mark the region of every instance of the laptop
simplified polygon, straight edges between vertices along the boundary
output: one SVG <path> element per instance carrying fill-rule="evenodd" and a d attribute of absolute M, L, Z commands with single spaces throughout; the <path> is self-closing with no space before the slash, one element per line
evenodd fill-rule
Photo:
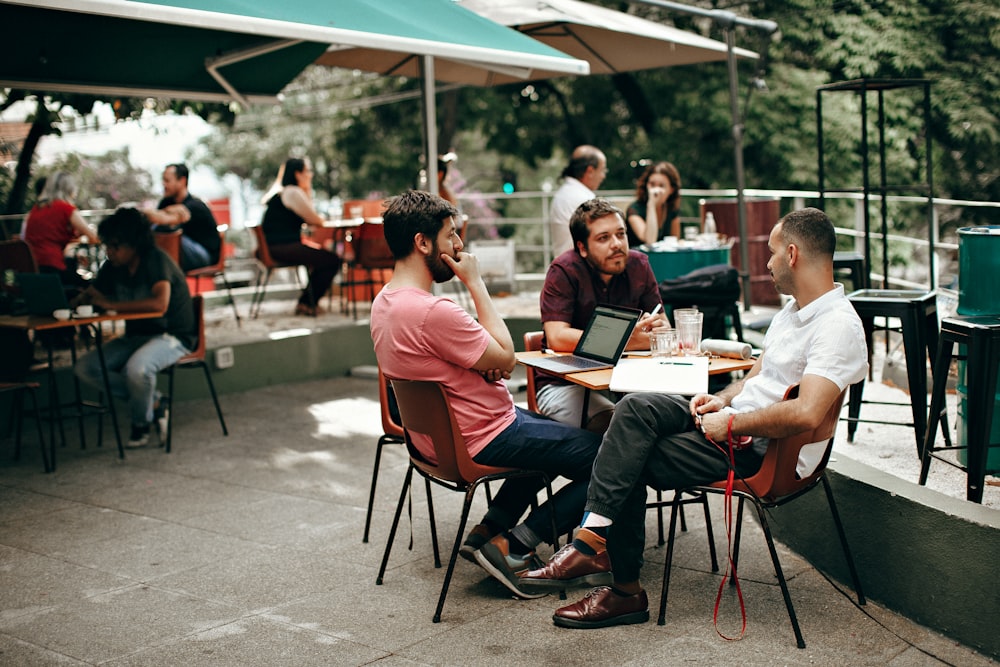
<path fill-rule="evenodd" d="M 29 315 L 40 315 L 51 316 L 56 309 L 71 309 L 63 287 L 58 275 L 53 273 L 17 273 L 16 278 L 26 310 Z"/>
<path fill-rule="evenodd" d="M 618 361 L 641 314 L 638 309 L 607 305 L 597 305 L 575 349 L 573 354 L 530 359 L 530 365 L 539 369 L 560 373 L 564 373 L 613 368 Z"/>

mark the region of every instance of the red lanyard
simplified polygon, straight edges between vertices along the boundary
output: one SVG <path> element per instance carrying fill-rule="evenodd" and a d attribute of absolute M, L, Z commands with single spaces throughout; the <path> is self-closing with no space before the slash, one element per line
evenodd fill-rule
<path fill-rule="evenodd" d="M 717 634 L 727 640 L 738 640 L 744 637 L 746 629 L 746 614 L 741 587 L 733 561 L 732 534 L 733 522 L 732 501 L 735 473 L 735 461 L 734 452 L 748 447 L 752 441 L 751 436 L 736 437 L 735 441 L 732 430 L 735 413 L 729 417 L 727 429 L 727 448 L 724 448 L 706 435 L 707 439 L 728 457 L 729 468 L 727 476 L 724 498 L 724 513 L 728 543 L 727 550 L 728 563 L 720 584 L 714 608 L 713 621 Z M 736 590 L 740 608 L 742 624 L 741 631 L 738 637 L 730 637 L 719 630 L 718 623 L 719 609 L 725 584 L 730 573 Z"/>

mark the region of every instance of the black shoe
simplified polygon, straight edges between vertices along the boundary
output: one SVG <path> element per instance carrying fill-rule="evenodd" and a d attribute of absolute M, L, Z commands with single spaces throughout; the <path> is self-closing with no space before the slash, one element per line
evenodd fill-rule
<path fill-rule="evenodd" d="M 137 448 L 145 446 L 149 442 L 150 425 L 147 424 L 143 426 L 132 425 L 129 439 L 125 446 L 128 448 Z"/>
<path fill-rule="evenodd" d="M 478 564 L 476 560 L 475 553 L 496 535 L 483 523 L 477 525 L 471 530 L 460 548 L 459 553 L 462 557 L 472 563 Z"/>

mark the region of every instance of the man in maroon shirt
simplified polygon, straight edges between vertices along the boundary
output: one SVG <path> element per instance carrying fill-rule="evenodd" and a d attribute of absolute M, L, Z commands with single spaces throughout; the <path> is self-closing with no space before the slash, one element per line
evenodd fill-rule
<path fill-rule="evenodd" d="M 546 347 L 559 351 L 573 351 L 597 304 L 607 304 L 641 309 L 643 313 L 626 346 L 627 350 L 649 350 L 649 331 L 655 327 L 670 325 L 664 314 L 650 315 L 661 303 L 657 282 L 644 253 L 629 250 L 623 213 L 607 200 L 595 198 L 581 204 L 570 219 L 570 229 L 575 247 L 556 257 L 549 267 L 540 298 L 540 307 Z M 541 413 L 555 420 L 575 426 L 581 425 L 584 388 L 540 372 L 536 378 L 537 403 Z M 607 396 L 595 392 L 589 399 L 587 429 L 598 432 L 605 430 L 614 406 Z"/>

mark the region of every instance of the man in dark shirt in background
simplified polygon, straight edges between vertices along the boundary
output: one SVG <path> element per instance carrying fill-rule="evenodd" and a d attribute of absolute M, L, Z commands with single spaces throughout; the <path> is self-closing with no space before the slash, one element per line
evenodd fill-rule
<path fill-rule="evenodd" d="M 220 250 L 220 239 L 215 219 L 207 205 L 201 200 L 192 196 L 188 190 L 189 169 L 183 163 L 167 165 L 162 176 L 164 195 L 156 209 L 145 209 L 146 217 L 153 223 L 158 231 L 170 231 L 179 226 L 182 230 L 180 257 L 181 268 L 188 271 L 210 265 L 218 262 Z"/>

